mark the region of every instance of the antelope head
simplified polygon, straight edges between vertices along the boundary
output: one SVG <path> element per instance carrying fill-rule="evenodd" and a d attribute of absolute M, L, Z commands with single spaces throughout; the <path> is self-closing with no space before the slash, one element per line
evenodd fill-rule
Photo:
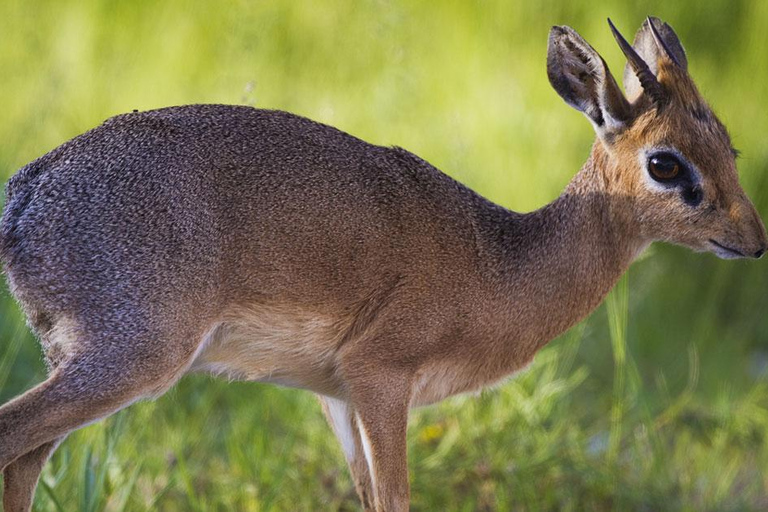
<path fill-rule="evenodd" d="M 760 217 L 738 182 L 736 156 L 728 132 L 702 97 L 689 74 L 686 54 L 676 34 L 669 25 L 656 18 L 648 18 L 638 31 L 633 44 L 629 44 L 609 20 L 611 30 L 628 61 L 624 75 L 625 94 L 621 91 L 602 58 L 588 43 L 569 27 L 553 27 L 550 34 L 548 53 L 548 73 L 551 84 L 566 102 L 584 114 L 594 126 L 598 139 L 592 156 L 599 161 L 601 188 L 613 197 L 623 197 L 623 213 L 633 224 L 637 236 L 645 243 L 660 240 L 682 245 L 697 251 L 710 251 L 722 258 L 760 257 L 768 247 L 765 228 Z"/>

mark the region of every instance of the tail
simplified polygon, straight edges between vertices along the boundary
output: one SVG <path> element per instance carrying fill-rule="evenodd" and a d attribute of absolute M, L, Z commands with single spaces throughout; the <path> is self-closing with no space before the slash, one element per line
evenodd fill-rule
<path fill-rule="evenodd" d="M 6 201 L 0 222 L 0 262 L 6 267 L 10 266 L 16 255 L 20 241 L 18 230 L 18 226 L 21 215 L 29 200 L 30 193 L 26 191 L 19 193 L 11 194 L 11 184 L 6 185 Z"/>
<path fill-rule="evenodd" d="M 40 176 L 51 167 L 52 162 L 56 160 L 58 152 L 54 151 L 43 156 L 21 168 L 9 181 L 5 188 L 5 204 L 0 222 L 0 261 L 6 268 L 11 266 L 20 253 L 22 243 L 21 222 L 25 210 L 33 198 Z"/>

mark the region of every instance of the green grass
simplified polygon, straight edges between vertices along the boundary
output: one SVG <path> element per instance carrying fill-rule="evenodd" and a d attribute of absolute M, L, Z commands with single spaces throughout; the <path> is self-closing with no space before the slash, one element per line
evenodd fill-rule
<path fill-rule="evenodd" d="M 491 199 L 519 211 L 529 211 L 555 198 L 586 158 L 593 136 L 587 121 L 561 101 L 548 84 L 545 71 L 546 37 L 551 24 L 571 24 L 599 50 L 618 77 L 624 62 L 604 22 L 608 15 L 629 37 L 648 13 L 670 21 L 688 50 L 691 71 L 741 149 L 740 180 L 764 217 L 768 214 L 768 118 L 764 101 L 768 98 L 768 3 L 757 1 L 528 2 L 492 1 L 348 1 L 314 5 L 295 2 L 136 2 L 5 0 L 0 6 L 0 70 L 0 177 L 3 181 L 25 163 L 117 112 L 196 102 L 244 103 L 288 110 L 334 125 L 371 142 L 405 146 Z M 528 371 L 496 389 L 415 411 L 409 431 L 413 510 L 762 510 L 768 507 L 768 275 L 765 262 L 726 262 L 673 247 L 654 245 L 594 315 L 543 350 Z M 314 398 L 307 392 L 193 376 L 156 401 L 136 404 L 121 414 L 72 434 L 45 469 L 34 507 L 39 511 L 228 511 L 359 510 L 341 453 Z M 40 352 L 4 287 L 0 291 L 0 402 L 6 401 L 45 378 Z"/>

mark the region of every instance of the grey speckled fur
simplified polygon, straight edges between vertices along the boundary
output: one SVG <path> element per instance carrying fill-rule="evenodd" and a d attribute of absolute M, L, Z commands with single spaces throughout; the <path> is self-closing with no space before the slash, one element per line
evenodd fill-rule
<path fill-rule="evenodd" d="M 190 310 L 213 310 L 233 300 L 289 300 L 304 304 L 357 303 L 373 290 L 389 287 L 404 267 L 419 266 L 409 249 L 430 237 L 433 245 L 465 243 L 467 253 L 474 251 L 466 201 L 482 199 L 403 149 L 377 147 L 327 126 L 288 113 L 233 106 L 195 105 L 117 116 L 22 168 L 8 183 L 0 249 L 17 298 L 32 312 L 33 326 L 43 335 L 61 315 L 76 315 L 81 330 L 91 331 L 145 329 L 149 309 L 176 309 L 181 301 Z M 441 240 L 441 232 L 429 233 L 429 227 L 447 221 L 470 236 Z M 381 268 L 381 273 L 370 274 L 370 267 Z M 332 296 L 343 289 L 344 297 Z"/>

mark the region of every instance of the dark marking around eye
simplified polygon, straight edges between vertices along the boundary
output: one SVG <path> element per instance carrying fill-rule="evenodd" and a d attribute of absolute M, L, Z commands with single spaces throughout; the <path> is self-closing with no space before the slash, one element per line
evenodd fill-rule
<path fill-rule="evenodd" d="M 684 202 L 691 207 L 697 207 L 703 201 L 703 189 L 699 183 L 694 183 L 694 178 L 687 164 L 682 161 L 674 154 L 669 152 L 662 151 L 650 155 L 646 163 L 647 170 L 652 179 L 665 186 L 672 188 L 678 189 Z"/>
<path fill-rule="evenodd" d="M 702 188 L 698 185 L 689 185 L 683 187 L 682 194 L 683 199 L 688 205 L 693 206 L 698 206 L 701 202 L 703 198 L 703 193 Z"/>

